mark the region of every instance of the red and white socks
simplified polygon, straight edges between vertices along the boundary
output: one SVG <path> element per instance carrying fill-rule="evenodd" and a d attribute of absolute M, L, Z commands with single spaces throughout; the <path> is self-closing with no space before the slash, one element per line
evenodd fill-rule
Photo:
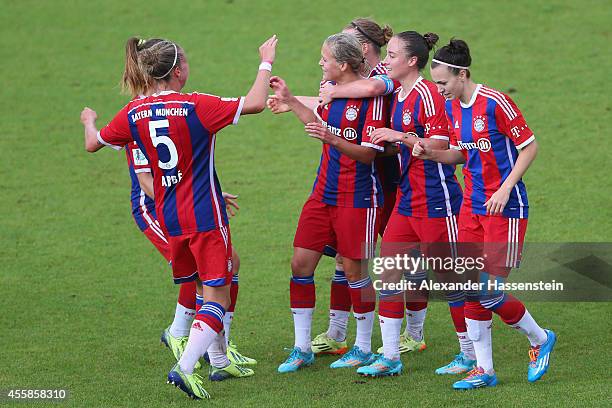
<path fill-rule="evenodd" d="M 376 297 L 375 291 L 369 276 L 368 276 L 364 278 L 353 282 L 349 282 L 349 288 L 351 299 L 353 306 L 353 312 L 356 322 L 356 336 L 355 345 L 363 352 L 367 353 L 371 352 L 371 343 Z"/>
<path fill-rule="evenodd" d="M 379 308 L 379 320 L 383 345 L 383 354 L 386 359 L 397 360 L 400 358 L 399 345 L 399 340 L 404 313 L 404 293 L 401 291 L 380 291 Z"/>
<path fill-rule="evenodd" d="M 219 334 L 223 328 L 223 317 L 225 313 L 225 309 L 219 304 L 215 302 L 208 302 L 203 304 L 199 311 L 198 311 L 190 329 L 189 338 L 184 351 L 178 363 L 182 371 L 188 374 L 192 374 L 196 363 L 204 354 L 215 340 L 219 340 Z"/>
<path fill-rule="evenodd" d="M 314 280 L 314 274 L 307 277 L 292 277 L 290 283 L 290 303 L 294 321 L 295 347 L 299 348 L 302 352 L 311 352 L 311 333 L 312 319 L 316 298 Z"/>
<path fill-rule="evenodd" d="M 341 265 L 337 265 L 336 270 L 331 285 L 330 301 L 329 320 L 329 326 L 327 332 L 327 336 L 339 342 L 344 341 L 346 337 L 349 317 L 352 304 L 348 283 Z"/>

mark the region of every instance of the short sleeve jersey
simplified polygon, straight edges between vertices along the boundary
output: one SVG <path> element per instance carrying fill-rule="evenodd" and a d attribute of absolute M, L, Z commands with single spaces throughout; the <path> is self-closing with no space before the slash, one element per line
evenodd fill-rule
<path fill-rule="evenodd" d="M 455 166 L 443 164 L 428 160 L 417 159 L 412 157 L 412 149 L 404 144 L 400 144 L 401 175 L 397 201 L 396 205 L 399 213 L 406 216 L 438 218 L 458 214 L 461 206 L 462 196 L 461 188 L 455 176 Z M 405 91 L 401 87 L 395 91 L 391 109 L 391 129 L 405 133 L 412 133 L 420 138 L 429 138 L 449 141 L 449 129 L 444 107 L 445 100 L 437 91 L 436 84 L 419 77 L 411 89 Z"/>
<path fill-rule="evenodd" d="M 510 97 L 500 91 L 478 84 L 469 104 L 462 104 L 459 99 L 446 101 L 446 110 L 451 130 L 450 147 L 460 151 L 466 159 L 463 169 L 465 182 L 464 203 L 474 214 L 486 215 L 485 203 L 501 186 L 513 169 L 518 157 L 518 150 L 526 146 L 535 140 L 535 136 L 527 124 L 521 112 Z M 528 202 L 526 188 L 521 179 L 513 188 L 503 214 L 506 218 L 528 218 Z"/>
<path fill-rule="evenodd" d="M 242 109 L 244 98 L 221 98 L 217 96 L 199 93 L 182 94 L 177 92 L 167 91 L 147 97 L 135 99 L 126 105 L 109 124 L 99 131 L 98 140 L 102 143 L 118 150 L 134 140 L 153 169 L 156 211 L 160 224 L 170 236 L 209 231 L 227 225 L 228 221 L 219 181 L 215 169 L 215 155 L 216 133 L 228 125 L 237 123 Z"/>
<path fill-rule="evenodd" d="M 383 206 L 383 196 L 381 187 L 374 163 L 366 164 L 352 159 L 328 144 L 324 144 L 321 159 L 312 193 L 313 198 L 330 205 L 345 207 L 362 208 L 371 208 Z M 350 143 L 356 144 L 380 151 L 385 151 L 382 144 L 375 144 L 371 142 L 370 135 L 374 129 L 386 126 L 388 115 L 383 97 L 360 99 L 334 99 L 331 103 L 317 107 L 316 112 L 331 133 L 338 137 L 342 137 Z"/>

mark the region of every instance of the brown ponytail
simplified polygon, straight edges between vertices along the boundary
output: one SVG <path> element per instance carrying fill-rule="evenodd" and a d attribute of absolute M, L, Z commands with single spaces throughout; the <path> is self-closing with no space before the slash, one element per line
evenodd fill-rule
<path fill-rule="evenodd" d="M 125 52 L 126 58 L 125 67 L 121 84 L 122 88 L 122 92 L 131 94 L 132 98 L 145 93 L 149 86 L 148 76 L 144 75 L 138 56 L 139 48 L 139 43 L 142 44 L 142 41 L 136 37 L 131 37 L 126 41 Z"/>
<path fill-rule="evenodd" d="M 356 18 L 343 29 L 355 30 L 355 34 L 359 41 L 363 44 L 367 43 L 373 46 L 375 51 L 379 56 L 381 53 L 381 48 L 385 46 L 393 35 L 392 29 L 387 25 L 382 27 L 372 19 L 366 18 Z"/>
<path fill-rule="evenodd" d="M 155 81 L 168 81 L 172 70 L 185 58 L 182 49 L 176 44 L 170 41 L 157 38 L 147 40 L 143 40 L 136 37 L 130 37 L 126 43 L 126 59 L 124 72 L 121 84 L 123 92 L 128 92 L 134 97 L 147 94 L 151 87 Z"/>

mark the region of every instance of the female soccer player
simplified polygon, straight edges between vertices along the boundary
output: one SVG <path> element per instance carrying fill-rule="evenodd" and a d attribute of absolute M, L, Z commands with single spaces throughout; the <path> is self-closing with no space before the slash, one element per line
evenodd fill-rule
<path fill-rule="evenodd" d="M 315 354 L 342 354 L 348 350 L 346 340 L 348 320 L 351 308 L 351 301 L 348 282 L 344 273 L 341 256 L 336 256 L 336 269 L 331 285 L 329 320 L 329 326 L 327 331 L 316 336 L 312 342 L 312 349 Z M 364 18 L 357 18 L 343 28 L 343 32 L 355 35 L 361 44 L 363 54 L 367 64 L 368 72 L 362 73 L 369 77 L 387 73 L 385 66 L 381 61 L 381 51 L 393 35 L 392 27 L 386 26 L 382 27 L 372 19 Z M 375 160 L 375 164 L 384 195 L 384 204 L 382 208 L 380 225 L 378 233 L 381 237 L 394 206 L 397 187 L 399 180 L 399 162 L 396 155 L 378 155 Z M 320 98 L 332 91 L 326 81 L 320 89 Z M 402 347 L 410 347 L 402 341 Z"/>
<path fill-rule="evenodd" d="M 225 206 L 214 164 L 214 152 L 217 132 L 228 125 L 237 123 L 241 114 L 257 113 L 264 110 L 277 41 L 274 35 L 259 48 L 261 61 L 256 79 L 246 97 L 236 98 L 222 98 L 202 93 L 180 94 L 189 76 L 189 67 L 184 50 L 174 42 L 162 41 L 150 46 L 136 38 L 130 38 L 126 45 L 126 61 L 123 83 L 133 96 L 139 95 L 124 107 L 107 126 L 98 131 L 95 124 L 97 114 L 87 107 L 80 115 L 85 128 L 87 151 L 94 152 L 106 145 L 118 149 L 135 140 L 149 161 L 154 167 L 154 191 L 157 215 L 171 247 L 173 275 L 176 281 L 181 282 L 197 279 L 203 286 L 204 304 L 197 313 L 191 328 L 188 341 L 180 360 L 169 372 L 167 379 L 193 398 L 209 398 L 203 386 L 201 377 L 193 372 L 197 361 L 208 351 L 212 367 L 222 370 L 232 366 L 225 353 L 225 340 L 221 333 L 226 308 L 230 305 L 230 284 L 232 276 L 231 238 Z M 253 375 L 251 371 L 235 365 L 231 369 L 239 376 Z"/>
<path fill-rule="evenodd" d="M 144 230 L 145 235 L 169 263 L 171 260 L 169 244 L 155 216 L 154 200 L 154 193 L 152 169 L 146 158 L 136 143 L 132 142 L 126 145 L 126 154 L 128 158 L 128 164 L 132 178 L 132 198 L 134 217 L 140 227 L 141 218 L 145 220 L 150 227 Z M 197 294 L 196 281 L 181 283 L 174 319 L 171 325 L 162 332 L 161 341 L 173 354 L 177 361 L 179 361 L 188 340 L 189 331 L 195 315 L 204 302 L 201 293 Z M 240 259 L 234 247 L 232 247 L 233 275 L 230 290 L 230 304 L 223 318 L 223 331 L 225 335 L 228 359 L 237 365 L 256 365 L 257 361 L 241 354 L 234 343 L 229 340 L 232 323 L 239 290 L 239 281 Z M 230 217 L 234 216 L 239 207 L 236 201 L 237 196 L 222 191 L 222 196 L 226 204 L 226 210 Z M 226 379 L 219 373 L 212 378 L 219 379 Z M 200 363 L 196 363 L 196 369 L 200 368 Z M 146 42 L 152 45 L 153 41 Z"/>
<path fill-rule="evenodd" d="M 445 252 L 453 247 L 457 236 L 456 219 L 461 200 L 461 192 L 456 180 L 452 166 L 445 166 L 430 162 L 423 164 L 409 160 L 410 150 L 417 138 L 405 134 L 416 132 L 417 136 L 425 136 L 428 143 L 433 143 L 442 148 L 448 147 L 448 131 L 442 128 L 447 125 L 443 107 L 444 99 L 439 96 L 434 84 L 421 78 L 419 72 L 426 65 L 431 44 L 436 35 L 426 35 L 427 39 L 414 32 L 406 32 L 393 38 L 393 47 L 389 44 L 385 63 L 390 75 L 377 76 L 373 79 L 356 81 L 350 84 L 327 87 L 323 100 L 330 98 L 386 94 L 398 88 L 397 78 L 402 78 L 404 84 L 401 93 L 395 92 L 392 110 L 391 129 L 378 129 L 372 135 L 376 137 L 403 144 L 401 151 L 404 174 L 401 179 L 398 194 L 403 201 L 398 204 L 395 226 L 409 220 L 413 223 L 397 228 L 384 239 L 388 254 L 404 249 L 389 242 L 418 242 L 430 244 L 429 251 L 445 257 L 453 254 Z M 473 366 L 475 358 L 473 348 L 467 334 L 464 316 L 464 291 L 454 291 L 446 293 L 452 319 L 460 345 L 460 351 L 450 363 L 436 370 L 436 374 L 455 374 L 469 371 Z M 390 340 L 402 320 L 396 320 L 404 314 L 398 308 L 400 293 L 386 292 L 379 311 L 381 318 L 393 323 L 385 325 L 386 342 L 389 346 L 386 353 L 383 346 L 377 351 L 389 360 L 376 365 L 376 370 L 363 368 L 359 371 L 371 375 L 389 375 L 398 373 L 402 370 L 396 354 L 395 341 Z M 406 332 L 399 337 L 399 352 L 422 350 L 426 347 L 423 338 L 423 328 L 427 307 L 427 291 L 412 291 L 407 294 L 406 309 Z M 406 280 L 417 286 L 427 277 L 425 270 L 417 273 L 406 274 Z M 436 276 L 445 282 L 458 276 L 437 270 Z M 389 280 L 395 277 L 386 276 Z"/>
<path fill-rule="evenodd" d="M 336 100 L 330 104 L 317 107 L 316 114 L 293 96 L 281 78 L 272 77 L 271 85 L 279 101 L 288 104 L 293 112 L 305 125 L 307 134 L 324 142 L 321 162 L 312 193 L 302 209 L 294 241 L 294 253 L 291 265 L 293 275 L 290 285 L 291 308 L 294 320 L 295 336 L 295 347 L 286 361 L 277 370 L 282 373 L 295 371 L 314 362 L 314 355 L 311 349 L 311 324 L 315 301 L 314 272 L 326 245 L 334 246 L 342 257 L 357 325 L 357 335 L 354 347 L 339 360 L 331 364 L 332 368 L 361 366 L 372 360 L 371 337 L 375 304 L 375 293 L 366 271 L 368 258 L 373 257 L 383 195 L 373 162 L 377 152 L 385 148 L 370 142 L 369 134 L 372 130 L 384 125 L 386 115 L 382 98 Z M 359 41 L 352 35 L 340 32 L 327 38 L 322 46 L 320 63 L 323 73 L 323 81 L 347 83 L 358 79 L 365 62 Z"/>
<path fill-rule="evenodd" d="M 454 166 L 444 165 L 432 162 L 410 160 L 412 147 L 418 141 L 440 149 L 448 148 L 448 125 L 444 110 L 444 100 L 433 83 L 422 78 L 419 73 L 427 64 L 430 51 L 439 38 L 436 34 L 428 33 L 423 36 L 415 31 L 407 31 L 395 35 L 388 44 L 385 62 L 389 78 L 400 82 L 401 87 L 395 91 L 391 109 L 391 128 L 379 128 L 372 133 L 373 141 L 399 144 L 402 170 L 396 206 L 383 236 L 381 256 L 390 256 L 415 253 L 433 257 L 451 257 L 456 239 L 456 219 L 461 203 L 461 189 L 454 175 Z M 400 331 L 404 313 L 404 293 L 400 290 L 384 290 L 380 291 L 379 313 L 383 344 L 383 354 L 373 364 L 358 369 L 359 375 L 382 376 L 401 374 L 402 369 L 399 346 Z M 451 305 L 451 313 L 456 324 L 462 350 L 472 355 L 469 342 L 461 341 L 466 330 L 462 312 L 463 305 L 459 303 Z M 453 369 L 467 371 L 472 368 L 474 357 L 464 359 L 452 362 Z M 382 277 L 386 283 L 397 283 L 401 278 L 401 271 L 392 270 Z M 427 273 L 420 270 L 408 279 L 413 282 L 423 281 Z M 408 313 L 420 314 L 420 323 L 424 318 L 424 307 Z M 422 341 L 422 331 L 412 334 L 421 337 L 416 339 Z M 456 303 L 461 301 L 459 292 L 456 297 Z"/>
<path fill-rule="evenodd" d="M 436 52 L 431 68 L 431 76 L 442 94 L 447 98 L 446 109 L 451 131 L 450 150 L 442 150 L 420 143 L 413 148 L 413 156 L 446 164 L 463 164 L 465 188 L 459 219 L 459 242 L 465 243 L 467 254 L 485 257 L 485 269 L 479 274 L 482 282 L 502 280 L 509 275 L 511 269 L 519 266 L 527 224 L 529 205 L 522 177 L 536 156 L 538 145 L 522 114 L 512 99 L 503 93 L 473 81 L 470 74 L 471 57 L 467 44 L 461 40 L 454 39 Z M 468 334 L 474 345 L 477 365 L 466 378 L 453 384 L 454 389 L 469 389 L 496 386 L 497 380 L 493 367 L 491 336 L 492 312 L 498 314 L 504 322 L 527 336 L 531 344 L 529 352 L 528 381 L 533 382 L 541 378 L 548 369 L 550 355 L 556 342 L 555 332 L 541 328 L 519 300 L 504 292 L 484 290 L 477 293 L 470 293 L 465 305 L 465 314 Z"/>

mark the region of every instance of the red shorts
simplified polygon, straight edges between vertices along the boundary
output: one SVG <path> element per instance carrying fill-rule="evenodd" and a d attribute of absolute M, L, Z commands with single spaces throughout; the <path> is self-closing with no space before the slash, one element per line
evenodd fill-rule
<path fill-rule="evenodd" d="M 474 215 L 469 208 L 462 207 L 459 218 L 459 231 L 460 255 L 475 257 L 479 256 L 483 257 L 486 271 L 497 276 L 507 276 L 511 268 L 519 268 L 528 220 L 524 218 L 509 218 L 502 216 Z"/>
<path fill-rule="evenodd" d="M 199 232 L 168 238 L 172 255 L 172 267 L 175 284 L 192 281 L 199 277 L 203 285 L 216 287 L 231 284 L 233 266 L 231 238 L 228 226 L 205 232 Z"/>
<path fill-rule="evenodd" d="M 332 206 L 309 197 L 303 207 L 294 240 L 293 246 L 312 250 L 323 253 L 324 246 L 328 245 L 337 249 L 338 254 L 349 259 L 367 259 L 375 256 L 375 247 L 380 221 L 380 208 L 357 208 Z"/>
<path fill-rule="evenodd" d="M 454 257 L 456 253 L 457 229 L 457 220 L 455 215 L 442 218 L 418 217 L 406 216 L 394 211 L 390 218 L 382 240 L 381 251 L 381 256 L 390 256 L 402 253 L 407 253 L 415 248 L 428 257 Z"/>
<path fill-rule="evenodd" d="M 161 228 L 151 225 L 142 232 L 147 238 L 156 248 L 165 259 L 169 262 L 171 261 L 171 254 L 170 247 L 167 240 L 162 231 Z"/>

